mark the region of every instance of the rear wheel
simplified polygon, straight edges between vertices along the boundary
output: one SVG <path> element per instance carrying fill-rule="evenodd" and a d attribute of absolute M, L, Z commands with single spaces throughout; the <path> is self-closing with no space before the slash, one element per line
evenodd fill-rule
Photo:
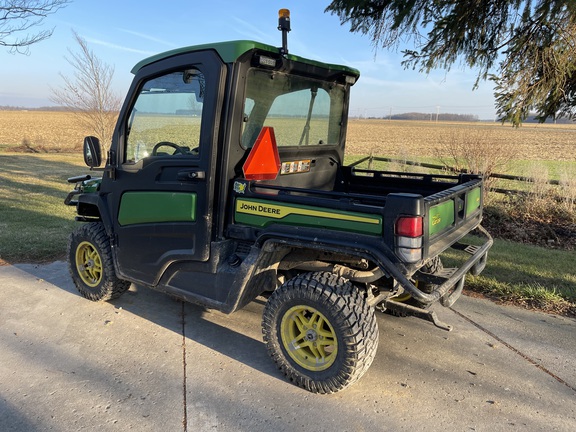
<path fill-rule="evenodd" d="M 94 301 L 107 301 L 118 297 L 130 287 L 130 282 L 116 278 L 109 239 L 101 222 L 95 222 L 82 225 L 70 234 L 68 245 L 68 257 L 70 274 L 79 292 L 85 297 Z"/>
<path fill-rule="evenodd" d="M 297 385 L 315 393 L 334 393 L 347 387 L 359 379 L 368 369 L 376 354 L 378 342 L 378 330 L 374 309 L 368 305 L 362 292 L 345 279 L 331 273 L 308 273 L 296 277 L 286 282 L 271 295 L 265 307 L 263 317 L 263 335 L 269 353 L 284 374 Z"/>

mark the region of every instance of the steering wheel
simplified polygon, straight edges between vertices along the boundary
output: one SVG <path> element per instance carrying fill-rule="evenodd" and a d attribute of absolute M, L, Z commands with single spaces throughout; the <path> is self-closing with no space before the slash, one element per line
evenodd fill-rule
<path fill-rule="evenodd" d="M 173 148 L 175 150 L 172 154 L 172 155 L 181 154 L 186 154 L 186 150 L 174 143 L 166 141 L 162 141 L 154 145 L 152 152 L 152 156 L 154 156 L 158 155 L 158 149 L 165 146 Z"/>

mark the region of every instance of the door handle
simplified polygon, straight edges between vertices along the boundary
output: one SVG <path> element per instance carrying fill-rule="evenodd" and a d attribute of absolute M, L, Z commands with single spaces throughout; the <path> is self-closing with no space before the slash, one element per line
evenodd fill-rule
<path fill-rule="evenodd" d="M 177 179 L 180 181 L 185 181 L 198 180 L 205 179 L 206 175 L 205 171 L 197 170 L 182 170 L 184 171 L 179 171 L 177 175 Z"/>

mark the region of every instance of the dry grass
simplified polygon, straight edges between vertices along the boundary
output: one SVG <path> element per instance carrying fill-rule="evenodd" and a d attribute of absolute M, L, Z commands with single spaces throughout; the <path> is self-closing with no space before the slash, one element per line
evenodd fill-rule
<path fill-rule="evenodd" d="M 497 123 L 463 123 L 369 120 L 350 120 L 348 127 L 348 142 L 347 153 L 352 154 L 396 156 L 402 158 L 408 155 L 414 155 L 433 158 L 437 156 L 434 148 L 448 136 L 473 133 L 484 134 L 493 141 L 493 146 L 507 146 L 514 148 L 518 159 L 527 160 L 539 160 L 576 161 L 576 152 L 574 148 L 574 136 L 576 132 L 576 125 L 546 125 L 526 124 L 519 128 L 515 128 Z"/>
<path fill-rule="evenodd" d="M 73 114 L 61 112 L 27 111 L 0 111 L 0 150 L 14 150 L 27 142 L 30 147 L 43 152 L 69 152 L 81 148 L 84 136 L 91 135 L 90 131 L 81 130 L 77 125 Z"/>
<path fill-rule="evenodd" d="M 572 165 L 572 166 L 564 168 L 560 173 L 560 184 L 561 194 L 563 198 L 563 202 L 565 209 L 569 212 L 576 212 L 576 166 Z"/>
<path fill-rule="evenodd" d="M 351 119 L 348 126 L 348 154 L 366 155 L 370 154 L 404 158 L 415 156 L 437 158 L 435 148 L 449 136 L 456 136 L 460 134 L 486 134 L 495 146 L 509 146 L 515 149 L 518 159 L 527 160 L 539 160 L 576 161 L 576 153 L 574 149 L 574 135 L 576 131 L 576 125 L 541 125 L 527 124 L 517 129 L 510 126 L 496 123 L 459 123 L 375 120 L 359 120 Z M 91 130 L 83 130 L 78 126 L 73 114 L 64 112 L 22 111 L 0 111 L 0 150 L 14 150 L 27 141 L 30 147 L 45 151 L 57 151 L 61 152 L 76 151 L 80 148 L 84 136 L 92 134 Z"/>
<path fill-rule="evenodd" d="M 12 262 L 35 262 L 62 259 L 66 249 L 66 240 L 74 225 L 75 208 L 64 205 L 64 199 L 73 186 L 66 181 L 67 177 L 86 173 L 87 169 L 83 163 L 82 156 L 78 154 L 0 154 L 0 261 Z"/>

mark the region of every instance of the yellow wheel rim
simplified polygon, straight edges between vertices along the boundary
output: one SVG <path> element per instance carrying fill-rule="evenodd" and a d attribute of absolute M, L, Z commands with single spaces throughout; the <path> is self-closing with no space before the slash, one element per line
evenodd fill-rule
<path fill-rule="evenodd" d="M 404 302 L 408 301 L 411 297 L 412 296 L 408 293 L 402 293 L 402 294 L 391 297 L 390 296 L 390 300 L 398 302 Z"/>
<path fill-rule="evenodd" d="M 289 356 L 300 366 L 310 371 L 322 371 L 330 367 L 336 359 L 338 347 L 336 334 L 332 326 L 325 316 L 313 307 L 301 305 L 290 308 L 283 316 L 280 327 L 281 337 L 284 347 Z"/>
<path fill-rule="evenodd" d="M 391 300 L 398 302 L 405 302 L 411 299 L 412 297 L 410 293 L 408 292 L 404 292 L 400 294 L 390 297 L 390 301 Z M 419 288 L 422 283 L 421 281 L 415 281 L 414 283 L 417 288 Z"/>
<path fill-rule="evenodd" d="M 103 275 L 102 261 L 100 255 L 94 245 L 89 242 L 85 241 L 77 246 L 75 260 L 78 273 L 83 283 L 92 288 L 97 286 L 101 282 Z"/>

